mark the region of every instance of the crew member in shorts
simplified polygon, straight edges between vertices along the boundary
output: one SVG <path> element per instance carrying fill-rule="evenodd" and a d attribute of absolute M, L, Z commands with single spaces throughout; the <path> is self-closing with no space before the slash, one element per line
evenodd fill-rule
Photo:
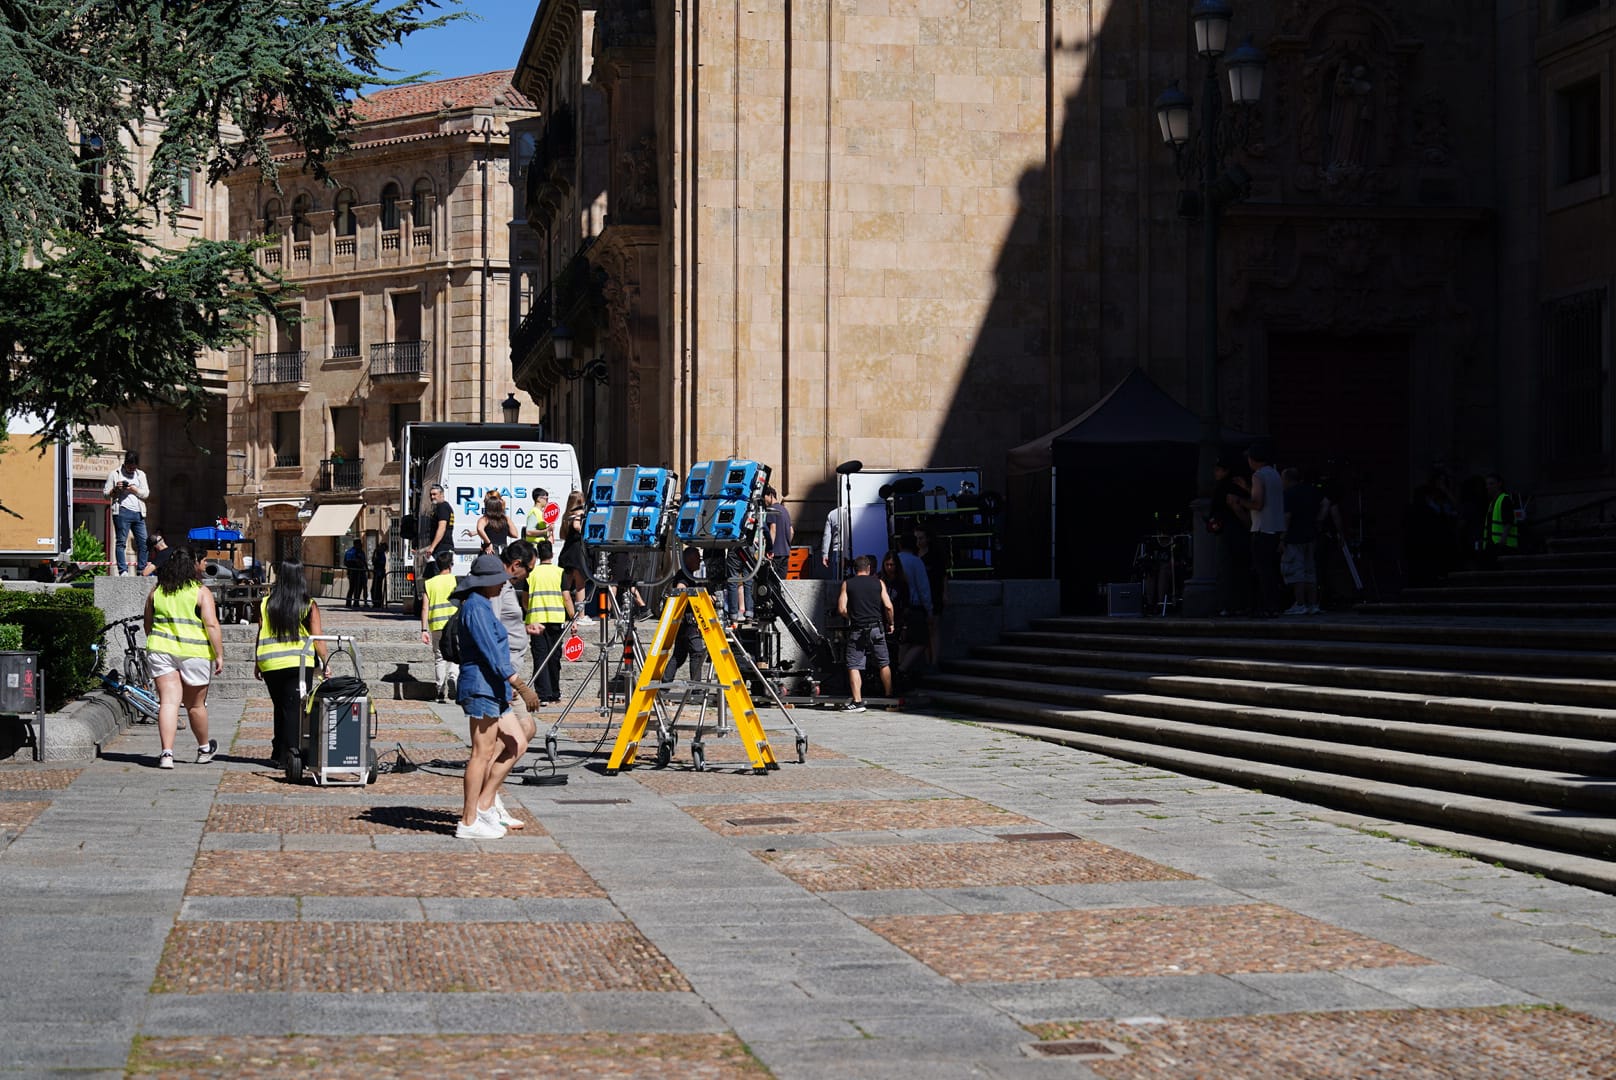
<path fill-rule="evenodd" d="M 847 710 L 853 712 L 865 712 L 862 694 L 862 676 L 868 657 L 873 656 L 879 668 L 884 696 L 891 696 L 892 680 L 887 638 L 894 628 L 894 610 L 885 586 L 875 574 L 876 562 L 873 556 L 861 555 L 854 560 L 854 576 L 842 582 L 838 598 L 837 612 L 850 623 L 846 657 L 851 697 Z"/>

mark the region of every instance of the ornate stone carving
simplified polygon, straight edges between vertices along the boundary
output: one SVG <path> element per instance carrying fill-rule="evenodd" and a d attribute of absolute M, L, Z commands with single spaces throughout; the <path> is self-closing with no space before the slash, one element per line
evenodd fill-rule
<path fill-rule="evenodd" d="M 1423 95 L 1414 105 L 1413 114 L 1414 125 L 1413 144 L 1419 155 L 1422 163 L 1429 166 L 1446 166 L 1452 163 L 1453 156 L 1451 148 L 1448 121 L 1448 106 L 1444 97 L 1434 91 Z"/>
<path fill-rule="evenodd" d="M 593 50 L 597 57 L 605 50 L 621 48 L 654 48 L 656 41 L 654 6 L 649 0 L 604 0 L 596 10 Z"/>
<path fill-rule="evenodd" d="M 610 211 L 613 220 L 625 223 L 643 224 L 656 222 L 659 216 L 658 199 L 658 166 L 655 135 L 646 134 L 618 155 L 614 194 Z"/>
<path fill-rule="evenodd" d="M 1275 59 L 1276 117 L 1291 117 L 1292 132 L 1281 141 L 1290 143 L 1290 180 L 1295 189 L 1338 204 L 1368 204 L 1406 186 L 1410 170 L 1399 139 L 1404 123 L 1404 93 L 1413 76 L 1413 60 L 1422 45 L 1400 36 L 1389 13 L 1370 3 L 1325 4 L 1317 0 L 1296 0 L 1289 6 L 1284 30 L 1270 48 Z"/>

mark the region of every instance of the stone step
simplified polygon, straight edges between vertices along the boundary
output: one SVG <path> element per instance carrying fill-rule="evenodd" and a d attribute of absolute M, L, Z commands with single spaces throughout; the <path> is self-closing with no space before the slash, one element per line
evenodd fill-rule
<path fill-rule="evenodd" d="M 1546 549 L 1552 553 L 1607 553 L 1616 556 L 1616 536 L 1608 535 L 1582 535 L 1578 536 L 1550 537 L 1546 542 Z"/>
<path fill-rule="evenodd" d="M 1499 570 L 1550 569 L 1616 569 L 1616 551 L 1607 552 L 1599 551 L 1552 551 L 1543 553 L 1499 557 L 1496 562 Z"/>
<path fill-rule="evenodd" d="M 1238 636 L 1238 631 L 1225 638 L 1150 635 L 1145 645 L 1153 652 L 1180 652 L 1186 655 L 1248 658 L 1294 662 L 1471 671 L 1539 677 L 1575 677 L 1604 678 L 1612 673 L 1608 654 L 1575 650 L 1444 645 L 1388 641 L 1277 639 Z M 1003 646 L 1063 650 L 1119 650 L 1143 639 L 1138 634 L 1055 633 L 1036 630 L 1003 635 Z M 1496 632 L 1489 640 L 1498 642 Z"/>
<path fill-rule="evenodd" d="M 1449 574 L 1442 585 L 1432 588 L 1515 586 L 1593 586 L 1616 587 L 1616 565 L 1596 568 L 1587 567 L 1579 568 L 1555 567 L 1542 568 L 1520 567 L 1502 567 L 1491 570 L 1459 571 Z"/>
<path fill-rule="evenodd" d="M 1032 649 L 1004 645 L 980 647 L 973 651 L 973 658 L 1010 663 L 1024 663 L 1058 669 L 1069 666 L 1201 675 L 1264 682 L 1291 682 L 1311 686 L 1329 686 L 1475 698 L 1498 701 L 1522 701 L 1599 708 L 1616 702 L 1616 680 L 1581 678 L 1549 678 L 1459 671 L 1298 662 L 1240 657 L 1217 657 L 1140 651 L 1129 641 L 1108 649 Z M 1540 733 L 1577 735 L 1546 721 Z"/>
<path fill-rule="evenodd" d="M 1518 618 L 1527 619 L 1616 619 L 1616 603 L 1601 602 L 1579 603 L 1558 603 L 1455 601 L 1428 600 L 1424 601 L 1399 601 L 1364 604 L 1357 608 L 1361 614 L 1379 616 L 1433 616 Z"/>
<path fill-rule="evenodd" d="M 1458 603 L 1472 602 L 1563 605 L 1568 604 L 1616 604 L 1616 585 L 1578 584 L 1513 584 L 1489 583 L 1406 588 L 1398 595 L 1401 602 L 1417 602 L 1429 600 Z"/>
<path fill-rule="evenodd" d="M 1320 686 L 1285 678 L 1288 672 L 1274 671 L 1277 678 L 1258 680 L 1179 673 L 1166 666 L 1154 671 L 974 659 L 948 662 L 944 675 L 964 680 L 993 679 L 1005 682 L 1025 696 L 1041 696 L 1045 687 L 1176 696 L 1224 704 L 1286 709 L 1308 716 L 1345 716 L 1404 722 L 1419 730 L 1445 724 L 1480 739 L 1500 732 L 1499 738 L 1541 739 L 1548 754 L 1539 767 L 1616 773 L 1616 744 L 1608 741 L 1616 732 L 1616 710 L 1597 707 L 1534 704 L 1515 700 L 1465 697 L 1455 693 L 1405 692 L 1358 686 Z M 1561 747 L 1576 747 L 1576 756 L 1556 751 Z M 1603 755 L 1587 756 L 1595 745 L 1603 749 Z M 1516 761 L 1510 756 L 1489 760 Z"/>
<path fill-rule="evenodd" d="M 1590 809 L 1616 806 L 1616 783 L 1606 781 L 1600 786 L 1559 776 L 1538 783 L 1539 769 L 1580 777 L 1616 778 L 1616 743 L 1596 737 L 1579 738 L 1472 728 L 1463 723 L 1465 709 L 1480 713 L 1489 703 L 1455 699 L 1430 703 L 1439 710 L 1427 720 L 1400 720 L 1366 714 L 1382 695 L 1344 693 L 1308 694 L 1316 688 L 1170 677 L 1144 678 L 1135 673 L 1091 671 L 1071 673 L 1078 685 L 1031 680 L 1025 670 L 996 664 L 997 671 L 970 670 L 968 664 L 964 672 L 937 676 L 928 682 L 928 690 L 989 694 L 1047 702 L 1065 708 L 1106 711 L 1249 732 L 1340 744 L 1352 750 L 1384 750 L 1442 759 L 1451 771 L 1423 777 L 1427 786 L 1457 785 L 1456 790 Z M 1477 762 L 1505 767 L 1474 778 Z M 1607 711 L 1597 719 L 1604 732 L 1616 730 Z M 1496 781 L 1501 787 L 1477 791 L 1475 783 Z M 1316 708 L 1299 707 L 1296 701 L 1311 702 Z M 1332 705 L 1349 711 L 1327 711 Z M 1587 717 L 1592 732 L 1596 718 Z"/>
<path fill-rule="evenodd" d="M 1616 652 L 1616 625 L 1566 627 L 1555 620 L 1483 619 L 1377 619 L 1349 613 L 1298 618 L 1248 619 L 1109 618 L 1100 616 L 1072 616 L 1034 620 L 1029 632 L 1101 633 L 1116 635 L 1185 638 L 1255 638 L 1278 642 L 1309 641 L 1395 643 L 1399 645 L 1495 646 L 1506 633 L 1511 644 L 1530 648 L 1609 653 Z"/>
<path fill-rule="evenodd" d="M 1405 775 L 1437 775 L 1452 763 L 1386 751 L 1352 752 L 1326 742 L 1231 733 L 1218 742 L 1205 742 L 1206 728 L 1101 711 L 1057 709 L 1031 702 L 939 691 L 932 698 L 937 706 L 1008 723 L 996 726 L 1096 752 L 1341 807 L 1484 837 L 1616 861 L 1616 821 L 1607 814 L 1545 809 L 1544 805 L 1428 787 L 1383 777 L 1380 759 Z"/>

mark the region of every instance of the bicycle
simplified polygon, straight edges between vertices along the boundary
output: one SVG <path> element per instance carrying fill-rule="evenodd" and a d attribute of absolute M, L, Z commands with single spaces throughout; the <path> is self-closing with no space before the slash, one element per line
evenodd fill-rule
<path fill-rule="evenodd" d="M 123 670 L 103 672 L 100 676 L 102 687 L 118 699 L 133 722 L 148 724 L 158 722 L 159 701 L 151 675 L 146 649 L 139 644 L 134 623 L 144 616 L 132 616 L 109 624 L 102 628 L 103 634 L 114 627 L 122 627 L 126 640 Z M 99 656 L 101 645 L 97 643 L 91 646 L 92 652 Z"/>

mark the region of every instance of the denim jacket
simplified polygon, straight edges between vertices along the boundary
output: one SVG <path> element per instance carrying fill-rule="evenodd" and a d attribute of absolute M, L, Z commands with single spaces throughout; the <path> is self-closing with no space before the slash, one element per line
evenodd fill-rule
<path fill-rule="evenodd" d="M 509 702 L 509 687 L 506 681 L 515 671 L 510 659 L 507 634 L 488 598 L 475 590 L 467 596 L 460 609 L 459 643 L 461 654 L 457 701 L 461 704 L 474 697 L 491 697 L 502 706 Z"/>

